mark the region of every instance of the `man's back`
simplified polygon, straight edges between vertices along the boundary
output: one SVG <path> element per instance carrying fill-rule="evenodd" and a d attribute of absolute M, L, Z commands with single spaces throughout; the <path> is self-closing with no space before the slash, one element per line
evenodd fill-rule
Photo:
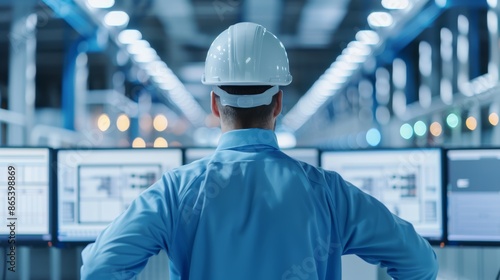
<path fill-rule="evenodd" d="M 120 275 L 132 276 L 140 271 L 150 255 L 164 248 L 171 259 L 171 279 L 341 279 L 341 254 L 355 253 L 372 263 L 382 263 L 395 278 L 408 279 L 433 279 L 437 271 L 435 257 L 428 243 L 416 234 L 411 225 L 395 217 L 377 201 L 346 182 L 337 173 L 324 171 L 292 159 L 278 149 L 274 133 L 267 130 L 248 129 L 229 132 L 223 135 L 220 145 L 213 156 L 164 174 L 163 179 L 148 190 L 98 238 L 95 245 L 88 248 L 83 252 L 84 262 L 81 274 L 92 278 L 106 275 L 105 271 L 122 271 Z M 113 265 L 103 266 L 100 262 Z"/>
<path fill-rule="evenodd" d="M 187 276 L 191 279 L 279 279 L 294 276 L 303 279 L 325 279 L 326 268 L 339 272 L 341 249 L 337 235 L 332 235 L 333 214 L 327 198 L 329 196 L 321 183 L 320 171 L 290 158 L 280 151 L 270 147 L 253 148 L 249 147 L 241 147 L 233 150 L 218 150 L 213 157 L 195 163 L 177 171 L 172 175 L 195 174 L 191 184 L 180 192 L 179 219 L 171 247 L 173 265 L 180 275 Z"/>

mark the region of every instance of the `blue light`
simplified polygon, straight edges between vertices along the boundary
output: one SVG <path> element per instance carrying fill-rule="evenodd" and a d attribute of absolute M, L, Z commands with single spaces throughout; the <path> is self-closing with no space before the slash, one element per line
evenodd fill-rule
<path fill-rule="evenodd" d="M 402 125 L 400 129 L 400 133 L 401 137 L 407 140 L 411 138 L 413 135 L 413 129 L 411 125 L 407 123 L 406 123 Z"/>
<path fill-rule="evenodd" d="M 452 113 L 448 115 L 446 121 L 448 125 L 450 128 L 454 128 L 458 126 L 459 122 L 460 121 L 458 116 L 456 114 Z"/>
<path fill-rule="evenodd" d="M 369 145 L 374 147 L 380 144 L 381 140 L 381 135 L 378 129 L 374 128 L 373 128 L 369 130 L 368 131 L 366 134 L 366 141 L 367 141 Z"/>
<path fill-rule="evenodd" d="M 426 124 L 422 121 L 417 121 L 414 125 L 414 129 L 415 133 L 417 136 L 421 136 L 425 135 L 425 134 L 427 130 Z"/>

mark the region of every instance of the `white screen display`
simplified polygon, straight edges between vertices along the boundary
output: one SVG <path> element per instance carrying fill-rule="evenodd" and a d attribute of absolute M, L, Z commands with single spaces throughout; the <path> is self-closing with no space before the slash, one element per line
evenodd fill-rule
<path fill-rule="evenodd" d="M 454 241 L 489 242 L 500 242 L 500 149 L 484 149 L 472 150 L 451 150 L 447 151 L 448 165 L 448 241 Z"/>
<path fill-rule="evenodd" d="M 324 152 L 321 158 L 321 164 L 324 169 L 336 171 L 345 179 L 357 187 L 381 201 L 391 212 L 412 224 L 420 235 L 431 240 L 441 240 L 443 236 L 442 205 L 442 162 L 440 149 L 411 149 L 409 150 L 379 150 Z"/>
<path fill-rule="evenodd" d="M 0 227 L 1 243 L 6 243 L 11 235 L 11 230 L 7 225 L 14 223 L 14 230 L 16 239 L 20 241 L 51 241 L 50 218 L 50 152 L 48 148 L 0 148 L 0 219 L 6 224 Z M 9 194 L 8 185 L 15 185 Z M 8 174 L 9 167 L 14 173 Z"/>
<path fill-rule="evenodd" d="M 182 151 L 177 149 L 96 149 L 94 150 L 58 150 L 58 240 L 64 242 L 92 242 L 106 226 L 128 208 L 132 201 L 136 198 L 146 189 L 162 177 L 162 173 L 182 165 Z"/>

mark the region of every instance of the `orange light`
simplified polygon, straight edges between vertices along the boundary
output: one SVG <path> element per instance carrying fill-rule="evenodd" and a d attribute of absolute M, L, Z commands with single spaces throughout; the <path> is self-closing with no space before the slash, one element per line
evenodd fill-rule
<path fill-rule="evenodd" d="M 127 130 L 130 126 L 130 120 L 128 116 L 124 114 L 121 114 L 117 119 L 117 120 L 116 124 L 119 131 L 123 132 Z"/>
<path fill-rule="evenodd" d="M 106 114 L 101 114 L 98 119 L 97 121 L 97 125 L 100 131 L 101 130 L 103 132 L 108 130 L 110 126 L 110 119 L 108 115 Z"/>
<path fill-rule="evenodd" d="M 156 130 L 160 132 L 166 130 L 166 129 L 168 126 L 168 122 L 167 118 L 163 115 L 160 114 L 156 116 L 153 121 L 153 126 L 155 129 Z"/>
<path fill-rule="evenodd" d="M 491 113 L 488 118 L 490 123 L 494 126 L 498 125 L 499 121 L 499 115 L 496 113 Z"/>
<path fill-rule="evenodd" d="M 135 138 L 132 144 L 132 147 L 135 148 L 144 148 L 146 147 L 146 143 L 142 138 L 138 137 L 136 138 Z"/>
<path fill-rule="evenodd" d="M 155 139 L 153 146 L 156 148 L 164 148 L 168 147 L 168 143 L 166 139 L 162 137 L 159 137 Z"/>
<path fill-rule="evenodd" d="M 476 118 L 475 118 L 471 116 L 466 119 L 466 126 L 469 130 L 474 131 L 477 127 L 477 122 Z"/>
<path fill-rule="evenodd" d="M 433 136 L 437 137 L 441 135 L 442 133 L 442 127 L 439 122 L 433 122 L 430 126 L 430 131 Z"/>

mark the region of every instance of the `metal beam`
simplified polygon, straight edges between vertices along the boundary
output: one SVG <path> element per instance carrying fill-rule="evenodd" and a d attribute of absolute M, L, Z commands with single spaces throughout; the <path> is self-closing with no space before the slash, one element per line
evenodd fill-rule
<path fill-rule="evenodd" d="M 63 19 L 74 29 L 81 35 L 84 37 L 92 37 L 96 33 L 97 25 L 93 23 L 92 19 L 81 9 L 75 1 L 71 0 L 43 0 L 43 2 L 53 10 L 59 17 Z"/>
<path fill-rule="evenodd" d="M 10 43 L 9 79 L 8 102 L 8 106 L 9 110 L 15 113 L 25 115 L 25 120 L 24 126 L 16 124 L 9 124 L 7 128 L 7 145 L 23 145 L 27 142 L 28 136 L 34 117 L 35 102 L 36 48 L 36 33 L 37 16 L 34 14 L 35 0 L 14 1 L 13 12 L 13 20 L 10 35 L 9 33 Z"/>

